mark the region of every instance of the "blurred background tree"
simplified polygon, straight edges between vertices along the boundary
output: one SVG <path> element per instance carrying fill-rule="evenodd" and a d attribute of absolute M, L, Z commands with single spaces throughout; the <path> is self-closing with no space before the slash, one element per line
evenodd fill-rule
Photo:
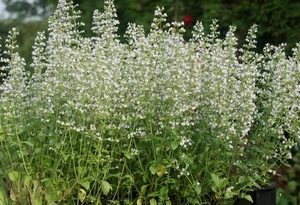
<path fill-rule="evenodd" d="M 167 13 L 168 13 L 170 20 L 180 21 L 185 20 L 187 31 L 190 31 L 196 20 L 202 21 L 207 28 L 212 19 L 219 19 L 221 27 L 221 31 L 225 33 L 229 25 L 236 25 L 238 29 L 237 34 L 240 39 L 243 39 L 248 30 L 251 25 L 256 24 L 259 26 L 258 40 L 260 50 L 265 43 L 278 44 L 286 41 L 288 45 L 288 52 L 300 39 L 300 0 L 188 0 L 115 0 L 116 5 L 120 22 L 121 22 L 119 31 L 121 35 L 124 33 L 129 22 L 134 22 L 144 25 L 146 31 L 148 31 L 156 5 L 165 7 Z M 24 47 L 23 52 L 28 60 L 29 55 L 29 49 L 36 30 L 46 29 L 47 25 L 46 20 L 56 6 L 58 0 L 0 0 L 4 2 L 8 11 L 13 18 L 0 21 L 1 28 L 0 35 L 5 35 L 12 26 L 22 28 L 21 35 L 27 37 L 20 42 Z M 87 37 L 91 35 L 91 29 L 93 10 L 98 9 L 103 10 L 103 0 L 73 0 L 75 4 L 79 4 L 79 8 L 82 12 L 82 21 L 86 24 L 85 28 Z M 189 34 L 185 35 L 188 39 Z"/>
<path fill-rule="evenodd" d="M 242 42 L 247 32 L 251 25 L 256 24 L 259 26 L 258 40 L 258 49 L 261 50 L 266 43 L 276 44 L 287 43 L 287 52 L 291 55 L 291 49 L 296 43 L 300 41 L 300 0 L 115 0 L 115 4 L 117 8 L 120 25 L 119 31 L 120 35 L 124 34 L 129 21 L 143 25 L 148 33 L 154 10 L 157 5 L 164 7 L 169 16 L 169 20 L 180 21 L 184 21 L 187 32 L 186 37 L 188 40 L 192 28 L 196 21 L 202 21 L 207 28 L 212 19 L 218 19 L 220 24 L 220 31 L 223 36 L 227 30 L 229 25 L 237 25 L 237 35 Z M 55 8 L 58 0 L 0 0 L 4 3 L 9 14 L 9 18 L 0 19 L 0 35 L 3 39 L 12 27 L 16 27 L 20 33 L 19 40 L 21 54 L 29 64 L 31 60 L 31 48 L 37 31 L 46 30 L 47 26 L 47 18 Z M 299 152 L 295 156 L 290 168 L 284 168 L 281 172 L 285 177 L 281 178 L 281 190 L 282 194 L 278 201 L 279 205 L 296 205 L 300 204 L 300 180 L 298 176 L 300 164 L 299 157 Z M 81 21 L 85 23 L 85 35 L 90 37 L 91 33 L 92 17 L 94 9 L 103 9 L 103 0 L 73 0 L 75 4 L 78 4 L 82 14 Z"/>

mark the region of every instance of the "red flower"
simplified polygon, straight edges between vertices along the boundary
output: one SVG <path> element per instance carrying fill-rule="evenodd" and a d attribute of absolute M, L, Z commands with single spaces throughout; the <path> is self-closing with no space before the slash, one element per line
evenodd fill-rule
<path fill-rule="evenodd" d="M 190 26 L 191 25 L 193 21 L 191 16 L 189 15 L 184 15 L 183 17 L 183 21 L 185 26 Z"/>

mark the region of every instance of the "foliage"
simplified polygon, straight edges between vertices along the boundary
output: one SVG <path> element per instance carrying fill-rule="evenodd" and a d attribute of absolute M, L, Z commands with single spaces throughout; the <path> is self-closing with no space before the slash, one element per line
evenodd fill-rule
<path fill-rule="evenodd" d="M 228 0 L 226 1 L 213 1 L 216 3 L 206 4 L 203 14 L 204 21 L 209 22 L 211 18 L 217 18 L 221 20 L 224 26 L 235 24 L 239 29 L 239 35 L 244 36 L 248 28 L 254 23 L 258 24 L 259 28 L 258 39 L 258 44 L 261 50 L 266 43 L 279 44 L 283 42 L 288 42 L 288 51 L 290 52 L 293 45 L 299 41 L 300 25 L 296 22 L 300 22 L 300 2 L 296 0 L 276 0 L 272 1 L 264 0 L 246 0 L 238 1 Z"/>
<path fill-rule="evenodd" d="M 244 39 L 248 30 L 254 23 L 258 25 L 259 29 L 257 36 L 258 45 L 257 48 L 260 52 L 266 43 L 270 43 L 278 45 L 283 42 L 287 42 L 287 53 L 291 55 L 291 49 L 298 41 L 300 37 L 300 27 L 298 22 L 300 22 L 300 3 L 296 0 L 278 0 L 274 1 L 264 0 L 242 0 L 238 1 L 228 0 L 203 0 L 199 1 L 171 0 L 115 0 L 116 5 L 120 22 L 118 33 L 122 36 L 125 32 L 129 22 L 135 22 L 144 26 L 146 32 L 149 32 L 154 10 L 157 5 L 164 7 L 169 15 L 169 19 L 175 21 L 182 21 L 186 17 L 191 18 L 192 24 L 185 25 L 186 32 L 185 39 L 189 39 L 191 36 L 192 25 L 194 25 L 197 19 L 201 19 L 206 29 L 208 29 L 212 19 L 219 19 L 222 24 L 220 30 L 224 36 L 229 25 L 235 25 L 238 29 L 236 33 L 239 39 Z M 21 0 L 17 1 L 13 0 L 4 0 L 8 9 L 18 20 L 18 27 L 22 28 L 21 33 L 31 36 L 31 38 L 25 38 L 24 45 L 21 43 L 20 48 L 24 51 L 22 54 L 26 53 L 25 60 L 30 63 L 31 56 L 27 56 L 30 52 L 30 48 L 32 44 L 31 35 L 33 31 L 24 22 L 24 18 L 27 21 L 35 20 L 34 24 L 38 24 L 40 19 L 41 28 L 45 28 L 43 19 L 50 14 L 57 4 L 57 0 L 37 0 L 29 1 Z M 95 9 L 101 9 L 103 6 L 103 0 L 84 1 L 85 0 L 75 0 L 74 3 L 78 4 L 81 11 L 82 11 L 80 20 L 85 23 L 84 29 L 85 31 L 85 36 L 92 36 L 93 34 L 91 30 L 92 24 L 91 18 Z M 9 28 L 17 26 L 14 24 L 4 24 L 5 36 Z M 242 41 L 240 40 L 238 45 L 242 45 Z M 0 34 L 2 33 L 0 28 Z"/>
<path fill-rule="evenodd" d="M 118 23 L 115 7 L 111 0 L 106 0 L 104 12 L 95 11 L 92 30 L 94 35 L 90 37 L 83 36 L 82 25 L 78 20 L 81 16 L 71 2 L 61 0 L 56 11 L 49 21 L 48 37 L 43 33 L 38 33 L 32 52 L 33 60 L 29 66 L 35 71 L 31 74 L 25 71 L 26 62 L 17 51 L 17 32 L 14 28 L 8 36 L 2 60 L 4 64 L 1 68 L 7 77 L 1 87 L 0 110 L 0 156 L 1 176 L 0 200 L 17 204 L 139 204 L 230 204 L 238 197 L 252 200 L 247 193 L 254 188 L 266 185 L 281 162 L 291 158 L 290 150 L 299 134 L 299 116 L 300 44 L 294 50 L 294 55 L 288 59 L 284 52 L 284 45 L 265 47 L 263 54 L 254 53 L 256 38 L 256 25 L 250 29 L 244 45 L 238 50 L 235 27 L 231 27 L 222 39 L 216 20 L 210 27 L 209 33 L 205 35 L 203 25 L 197 22 L 193 30 L 193 38 L 186 43 L 182 23 L 174 22 L 168 23 L 167 16 L 161 7 L 156 9 L 149 34 L 145 36 L 144 27 L 130 23 L 125 35 L 126 42 L 121 42 L 118 32 Z"/>
<path fill-rule="evenodd" d="M 300 27 L 298 22 L 300 21 L 300 2 L 296 0 L 278 0 L 274 1 L 264 0 L 242 0 L 238 1 L 230 0 L 210 0 L 194 1 L 172 0 L 158 0 L 154 1 L 150 0 L 116 0 L 115 2 L 121 22 L 119 33 L 124 33 L 128 22 L 136 22 L 143 25 L 148 32 L 153 15 L 152 12 L 157 5 L 167 8 L 167 12 L 174 21 L 181 21 L 185 15 L 189 15 L 194 19 L 200 19 L 207 27 L 211 23 L 211 19 L 219 19 L 223 26 L 222 30 L 225 32 L 227 26 L 235 24 L 238 28 L 238 35 L 243 38 L 246 34 L 248 29 L 252 24 L 256 23 L 259 27 L 258 39 L 260 48 L 266 43 L 270 43 L 279 44 L 283 42 L 287 42 L 290 49 L 299 39 Z M 57 0 L 36 0 L 31 3 L 23 1 L 5 0 L 9 11 L 15 13 L 23 19 L 25 14 L 28 16 L 38 14 L 37 10 L 41 10 L 40 15 L 45 15 L 57 4 Z M 87 34 L 91 34 L 90 30 L 92 22 L 90 20 L 94 9 L 102 8 L 103 4 L 103 0 L 92 1 L 76 0 L 74 2 L 79 5 L 80 10 L 83 12 L 82 17 L 82 21 L 86 23 L 86 28 Z M 24 3 L 26 6 L 19 6 Z"/>
<path fill-rule="evenodd" d="M 299 204 L 300 200 L 300 177 L 299 179 L 300 173 L 300 158 L 299 145 L 297 150 L 295 150 L 295 155 L 293 158 L 290 166 L 287 165 L 282 167 L 280 170 L 280 176 L 277 180 L 279 185 L 278 194 L 278 198 L 277 203 L 278 205 L 282 205 Z"/>
<path fill-rule="evenodd" d="M 31 1 L 19 0 L 18 1 L 14 0 L 3 0 L 6 6 L 6 10 L 12 14 L 17 16 L 17 18 L 19 18 L 23 19 L 27 17 L 38 16 L 46 15 L 51 9 L 51 2 L 54 2 L 51 0 L 35 0 Z"/>

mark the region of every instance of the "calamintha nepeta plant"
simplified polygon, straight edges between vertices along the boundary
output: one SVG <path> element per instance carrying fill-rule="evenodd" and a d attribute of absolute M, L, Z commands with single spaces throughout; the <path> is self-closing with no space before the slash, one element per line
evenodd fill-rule
<path fill-rule="evenodd" d="M 243 47 L 238 49 L 234 26 L 230 28 L 224 39 L 220 38 L 216 20 L 212 23 L 209 34 L 205 34 L 202 24 L 197 22 L 193 32 L 193 38 L 187 42 L 183 39 L 183 23 L 167 23 L 163 8 L 157 8 L 149 35 L 145 35 L 142 26 L 130 24 L 125 35 L 126 43 L 120 42 L 117 32 L 118 21 L 112 0 L 106 0 L 104 13 L 95 11 L 93 30 L 96 36 L 88 38 L 82 36 L 78 19 L 80 15 L 71 2 L 61 0 L 54 14 L 49 21 L 49 34 L 47 38 L 44 33 L 38 33 L 33 50 L 32 74 L 25 71 L 26 62 L 17 54 L 16 31 L 12 30 L 7 38 L 6 49 L 2 54 L 4 82 L 1 86 L 0 111 L 1 179 L 0 200 L 2 204 L 152 204 L 232 204 L 237 197 L 251 199 L 247 193 L 254 188 L 266 185 L 275 173 L 277 167 L 291 157 L 290 151 L 299 135 L 300 73 L 300 46 L 295 47 L 293 57 L 287 57 L 284 52 L 284 45 L 276 46 L 267 45 L 262 54 L 254 53 L 256 26 L 252 27 Z"/>

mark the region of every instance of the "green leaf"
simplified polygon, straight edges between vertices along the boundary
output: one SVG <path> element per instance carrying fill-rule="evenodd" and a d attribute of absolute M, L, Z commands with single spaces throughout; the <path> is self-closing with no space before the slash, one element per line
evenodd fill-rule
<path fill-rule="evenodd" d="M 158 165 L 157 170 L 156 168 L 156 172 L 157 176 L 161 177 L 166 171 L 166 167 L 163 165 Z"/>
<path fill-rule="evenodd" d="M 78 167 L 76 168 L 79 176 L 80 174 L 81 176 L 84 175 L 85 171 L 85 169 L 81 167 Z"/>
<path fill-rule="evenodd" d="M 197 194 L 200 195 L 202 191 L 202 189 L 200 185 L 196 184 L 195 184 L 194 188 Z"/>
<path fill-rule="evenodd" d="M 149 177 L 149 173 L 148 172 L 144 172 L 142 178 L 143 178 L 143 182 L 146 183 L 148 182 Z"/>
<path fill-rule="evenodd" d="M 44 184 L 44 190 L 45 198 L 47 202 L 46 204 L 52 205 L 54 203 L 58 201 L 63 198 L 63 189 L 57 189 L 57 185 L 56 184 L 57 182 L 49 178 L 44 178 L 44 179 L 40 181 Z"/>
<path fill-rule="evenodd" d="M 40 154 L 41 150 L 41 148 L 35 148 L 33 154 L 34 152 L 34 155 Z"/>
<path fill-rule="evenodd" d="M 86 197 L 88 198 L 87 201 L 94 205 L 102 205 L 102 204 L 101 200 L 94 196 L 90 196 L 90 195 Z"/>
<path fill-rule="evenodd" d="M 170 203 L 172 202 L 168 200 L 168 201 L 165 202 L 166 205 L 173 205 Z"/>
<path fill-rule="evenodd" d="M 159 193 L 159 197 L 162 198 L 167 198 L 168 196 L 168 191 L 169 191 L 167 186 L 164 186 L 160 188 Z"/>
<path fill-rule="evenodd" d="M 23 182 L 25 187 L 29 188 L 30 187 L 30 183 L 32 179 L 32 177 L 28 175 L 27 174 L 24 178 Z"/>
<path fill-rule="evenodd" d="M 22 143 L 31 147 L 35 146 L 34 145 L 32 142 L 28 141 L 23 141 Z"/>
<path fill-rule="evenodd" d="M 86 197 L 86 191 L 83 189 L 79 189 L 78 192 L 78 198 L 82 204 L 82 201 L 83 203 Z"/>
<path fill-rule="evenodd" d="M 124 181 L 127 180 L 125 181 L 131 184 L 134 184 L 134 179 L 131 175 L 127 174 L 124 176 L 123 177 Z"/>
<path fill-rule="evenodd" d="M 147 186 L 149 185 L 143 185 L 141 188 L 141 194 L 140 192 L 141 196 L 144 196 L 146 192 Z"/>
<path fill-rule="evenodd" d="M 8 173 L 8 175 L 9 179 L 13 182 L 15 182 L 19 180 L 19 173 L 16 171 L 12 171 Z"/>
<path fill-rule="evenodd" d="M 156 166 L 152 165 L 149 167 L 149 169 L 152 175 L 155 175 L 156 171 Z"/>
<path fill-rule="evenodd" d="M 249 178 L 244 176 L 240 176 L 238 179 L 238 183 L 239 185 L 237 186 L 241 187 L 246 186 L 251 183 L 252 183 L 253 180 L 249 180 Z"/>
<path fill-rule="evenodd" d="M 227 180 L 226 178 L 221 179 L 220 177 L 215 174 L 211 174 L 212 181 L 214 186 L 215 186 L 216 189 L 222 189 L 226 186 L 228 181 Z"/>
<path fill-rule="evenodd" d="M 0 188 L 0 204 L 3 205 L 8 205 L 8 201 L 7 197 L 6 192 L 1 186 Z"/>
<path fill-rule="evenodd" d="M 134 156 L 130 153 L 126 151 L 125 153 L 124 151 L 124 156 L 128 159 L 132 159 L 133 157 Z"/>
<path fill-rule="evenodd" d="M 106 197 L 111 190 L 112 190 L 112 186 L 106 181 L 102 181 L 101 186 L 102 192 Z"/>
<path fill-rule="evenodd" d="M 31 200 L 31 204 L 34 205 L 42 205 L 42 197 L 41 193 L 37 192 L 36 192 L 32 194 Z"/>
<path fill-rule="evenodd" d="M 159 194 L 158 192 L 152 192 L 148 194 L 147 195 L 148 198 L 152 197 L 156 197 L 160 195 Z"/>
<path fill-rule="evenodd" d="M 234 195 L 233 192 L 230 191 L 226 191 L 224 198 L 226 199 L 230 199 L 233 198 Z"/>
<path fill-rule="evenodd" d="M 87 192 L 90 188 L 90 182 L 86 180 L 85 180 L 81 182 L 80 181 L 80 185 L 85 188 L 86 191 L 87 189 Z"/>
<path fill-rule="evenodd" d="M 177 141 L 172 141 L 170 144 L 170 145 L 172 149 L 172 150 L 176 150 L 178 148 L 179 144 L 179 142 Z"/>
<path fill-rule="evenodd" d="M 11 188 L 9 192 L 10 196 L 10 199 L 15 202 L 17 201 L 17 195 L 14 190 L 14 189 Z"/>
<path fill-rule="evenodd" d="M 142 205 L 143 200 L 140 198 L 137 200 L 137 205 Z"/>
<path fill-rule="evenodd" d="M 194 159 L 190 156 L 186 155 L 188 154 L 183 153 L 181 156 L 181 159 L 185 162 L 190 165 L 194 164 Z"/>
<path fill-rule="evenodd" d="M 157 205 L 157 202 L 155 198 L 152 198 L 150 201 L 150 205 Z"/>
<path fill-rule="evenodd" d="M 219 187 L 220 185 L 220 178 L 215 174 L 211 174 L 211 176 L 213 183 L 216 187 Z"/>
<path fill-rule="evenodd" d="M 57 201 L 62 197 L 61 191 L 57 191 L 53 188 L 51 187 L 47 187 L 45 193 L 44 192 L 45 196 L 45 199 L 48 205 L 49 204 L 53 204 Z"/>
<path fill-rule="evenodd" d="M 253 203 L 253 200 L 251 196 L 246 194 L 242 194 L 241 197 L 243 199 L 245 199 L 250 202 Z"/>

